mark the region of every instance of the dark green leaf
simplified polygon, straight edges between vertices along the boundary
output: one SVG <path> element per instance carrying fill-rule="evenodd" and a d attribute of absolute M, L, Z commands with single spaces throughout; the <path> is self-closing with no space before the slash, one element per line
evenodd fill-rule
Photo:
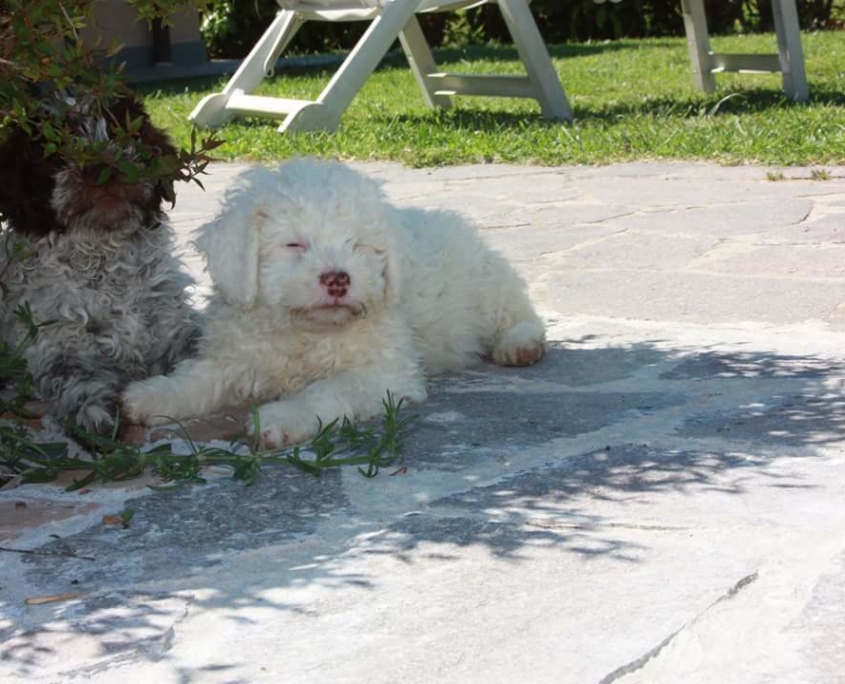
<path fill-rule="evenodd" d="M 113 172 L 113 168 L 109 166 L 104 166 L 100 172 L 96 180 L 96 185 L 102 185 L 106 183 L 112 176 Z"/>

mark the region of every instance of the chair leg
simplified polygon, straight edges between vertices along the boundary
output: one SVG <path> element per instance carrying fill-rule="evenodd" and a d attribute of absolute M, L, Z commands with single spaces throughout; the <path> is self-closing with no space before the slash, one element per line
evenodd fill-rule
<path fill-rule="evenodd" d="M 290 115 L 280 127 L 278 131 L 335 130 L 339 125 L 343 114 L 403 29 L 414 15 L 422 0 L 391 1 L 372 21 L 367 30 L 318 98 L 315 106 L 306 106 Z"/>
<path fill-rule="evenodd" d="M 559 120 L 572 121 L 572 112 L 562 85 L 552 63 L 551 58 L 526 0 L 498 0 L 498 5 L 536 94 L 536 98 L 540 104 L 543 114 L 548 118 Z"/>
<path fill-rule="evenodd" d="M 258 86 L 265 77 L 271 75 L 275 61 L 305 22 L 295 11 L 280 11 L 272 23 L 229 81 L 222 92 L 206 96 L 189 115 L 189 119 L 199 126 L 208 127 L 218 127 L 228 122 L 236 115 L 232 111 L 227 111 L 226 106 L 233 93 L 240 92 L 249 94 Z"/>
<path fill-rule="evenodd" d="M 435 88 L 428 79 L 428 74 L 437 72 L 437 66 L 429 46 L 425 38 L 416 16 L 412 16 L 400 34 L 400 42 L 414 76 L 422 92 L 426 105 L 430 107 L 450 108 L 452 104 L 451 98 L 445 95 L 438 95 Z"/>
<path fill-rule="evenodd" d="M 773 14 L 778 43 L 779 54 L 784 90 L 789 98 L 797 102 L 805 102 L 809 101 L 809 95 L 797 12 L 795 0 L 772 0 Z"/>
<path fill-rule="evenodd" d="M 696 89 L 707 92 L 712 92 L 716 89 L 715 78 L 712 72 L 711 53 L 707 23 L 703 0 L 682 0 L 682 8 L 689 53 Z"/>

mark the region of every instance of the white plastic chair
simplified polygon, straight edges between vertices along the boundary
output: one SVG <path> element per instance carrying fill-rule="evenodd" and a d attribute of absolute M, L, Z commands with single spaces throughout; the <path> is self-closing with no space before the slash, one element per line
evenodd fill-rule
<path fill-rule="evenodd" d="M 715 74 L 723 72 L 756 73 L 782 73 L 783 87 L 788 97 L 797 102 L 806 102 L 809 98 L 808 87 L 796 5 L 795 0 L 771 0 L 778 45 L 778 54 L 732 54 L 714 53 L 711 49 L 703 0 L 682 0 L 686 34 L 695 83 L 698 89 L 707 92 L 715 91 Z"/>
<path fill-rule="evenodd" d="M 426 103 L 432 107 L 450 107 L 452 95 L 471 95 L 533 98 L 539 102 L 543 115 L 552 119 L 571 121 L 572 115 L 566 96 L 528 5 L 529 0 L 278 0 L 281 11 L 222 91 L 205 97 L 188 117 L 199 126 L 218 127 L 237 116 L 263 116 L 283 119 L 279 132 L 337 129 L 344 112 L 394 42 L 398 37 Z M 417 13 L 464 9 L 490 3 L 498 5 L 528 75 L 465 75 L 445 73 L 439 71 L 416 17 Z M 301 26 L 308 20 L 331 21 L 370 20 L 370 26 L 315 101 L 251 95 L 264 78 L 273 75 L 275 62 Z"/>

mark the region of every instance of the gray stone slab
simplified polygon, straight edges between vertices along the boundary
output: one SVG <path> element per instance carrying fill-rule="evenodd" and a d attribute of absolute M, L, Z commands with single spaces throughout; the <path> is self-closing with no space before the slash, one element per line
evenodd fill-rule
<path fill-rule="evenodd" d="M 818 581 L 813 588 L 811 597 L 801 614 L 790 626 L 789 630 L 802 646 L 803 663 L 809 666 L 806 670 L 797 666 L 791 674 L 795 681 L 802 679 L 818 683 L 838 681 L 845 670 L 845 651 L 842 639 L 830 640 L 829 635 L 845 635 L 845 553 L 836 559 L 832 565 Z"/>
<path fill-rule="evenodd" d="M 588 167 L 565 167 L 560 170 L 576 179 L 592 177 L 605 178 L 629 178 L 650 179 L 658 182 L 670 179 L 737 181 L 749 181 L 775 183 L 769 180 L 769 174 L 780 175 L 786 180 L 778 182 L 782 185 L 790 185 L 796 182 L 809 181 L 813 170 L 818 170 L 818 167 L 786 167 L 782 168 L 762 167 L 755 165 L 739 165 L 722 167 L 714 174 L 714 164 L 702 162 L 647 161 L 639 161 L 602 166 Z M 835 180 L 845 177 L 845 166 L 834 166 L 826 169 Z M 817 186 L 819 181 L 813 181 Z"/>
<path fill-rule="evenodd" d="M 715 206 L 729 204 L 747 204 L 752 197 L 754 203 L 765 201 L 781 201 L 787 197 L 793 200 L 814 196 L 836 195 L 842 192 L 837 183 L 822 183 L 810 181 L 798 181 L 783 183 L 749 180 L 739 180 L 721 177 L 717 179 L 696 179 L 692 180 L 669 178 L 661 183 L 662 187 L 658 193 L 653 191 L 654 184 L 645 179 L 620 179 L 616 182 L 596 181 L 591 184 L 581 184 L 584 190 L 600 201 L 614 201 L 656 207 L 683 206 Z"/>
<path fill-rule="evenodd" d="M 833 444 L 839 446 L 845 443 L 845 401 L 839 395 L 829 396 L 816 396 L 804 394 L 775 394 L 768 398 L 762 398 L 750 404 L 732 407 L 728 410 L 711 414 L 701 413 L 688 419 L 678 433 L 683 436 L 694 437 L 719 435 L 727 439 L 765 443 L 776 449 L 780 447 Z"/>
<path fill-rule="evenodd" d="M 720 241 L 714 236 L 707 237 L 667 236 L 624 229 L 608 235 L 603 239 L 584 241 L 563 253 L 556 253 L 553 258 L 554 268 L 559 270 L 630 269 L 657 271 L 679 270 L 706 253 Z M 615 226 L 617 222 L 602 222 L 601 227 Z"/>
<path fill-rule="evenodd" d="M 206 486 L 187 487 L 127 501 L 126 506 L 134 510 L 133 523 L 125 529 L 118 525 L 93 527 L 80 534 L 47 544 L 44 550 L 55 550 L 69 543 L 78 555 L 92 557 L 94 561 L 82 562 L 73 558 L 29 556 L 23 560 L 30 581 L 45 593 L 58 593 L 74 590 L 92 591 L 116 589 L 134 584 L 176 577 L 185 578 L 207 570 L 246 550 L 279 543 L 300 535 L 315 532 L 323 515 L 344 510 L 347 504 L 337 472 L 331 472 L 318 479 L 291 468 L 268 470 L 253 487 L 225 479 Z"/>
<path fill-rule="evenodd" d="M 803 221 L 809 214 L 814 204 L 808 199 L 797 199 L 787 204 L 773 200 L 748 202 L 734 199 L 734 201 L 703 206 L 708 200 L 668 210 L 651 211 L 622 218 L 616 222 L 625 227 L 645 232 L 652 232 L 667 236 L 679 236 L 721 238 L 740 235 L 756 235 L 767 236 L 770 231 L 792 229 Z"/>
<path fill-rule="evenodd" d="M 845 244 L 828 244 L 796 245 L 797 244 L 774 245 L 746 245 L 735 247 L 727 246 L 722 250 L 714 252 L 711 258 L 704 257 L 690 266 L 696 270 L 718 273 L 731 274 L 740 272 L 747 276 L 765 276 L 795 279 L 803 277 L 809 279 L 835 279 L 841 282 L 845 277 Z"/>
<path fill-rule="evenodd" d="M 703 380 L 741 378 L 784 378 L 825 379 L 845 375 L 845 361 L 815 356 L 802 356 L 764 353 L 760 352 L 724 352 L 714 351 L 695 354 L 681 361 L 673 368 L 660 374 L 660 379 L 673 380 Z"/>
<path fill-rule="evenodd" d="M 542 226 L 535 217 L 527 217 L 528 223 L 524 226 L 518 228 L 505 230 L 483 230 L 485 240 L 492 248 L 507 254 L 509 260 L 516 262 L 523 261 L 535 262 L 540 257 L 570 250 L 578 245 L 588 245 L 619 232 L 619 228 L 610 223 L 606 223 L 602 221 L 573 227 L 567 224 Z"/>
<path fill-rule="evenodd" d="M 599 450 L 567 458 L 561 465 L 542 468 L 512 476 L 487 487 L 477 487 L 465 492 L 444 497 L 431 502 L 432 507 L 446 507 L 471 510 L 519 509 L 537 512 L 569 512 L 577 520 L 591 499 L 620 502 L 631 501 L 633 497 L 645 501 L 649 494 L 667 491 L 692 493 L 701 489 L 732 491 L 731 472 L 746 469 L 759 469 L 764 459 L 749 454 L 663 449 L 645 445 L 609 445 Z M 582 525 L 587 528 L 592 524 L 589 516 L 583 516 Z M 602 527 L 599 521 L 591 521 L 597 527 Z M 589 549 L 576 551 L 589 554 Z"/>
<path fill-rule="evenodd" d="M 780 241 L 792 244 L 840 244 L 845 242 L 845 212 L 833 214 L 827 214 L 816 218 L 811 216 L 807 220 L 797 224 L 783 226 L 767 232 L 763 237 L 765 241 Z"/>
<path fill-rule="evenodd" d="M 664 392 L 603 392 L 596 395 L 561 391 L 551 392 L 529 392 L 515 388 L 503 391 L 484 386 L 477 388 L 453 386 L 433 396 L 421 412 L 422 419 L 409 436 L 408 460 L 414 467 L 461 471 L 473 467 L 478 460 L 483 461 L 526 448 L 549 443 L 561 437 L 574 437 L 600 430 L 629 417 L 632 413 L 645 414 L 682 403 L 683 395 Z"/>
<path fill-rule="evenodd" d="M 785 324 L 828 319 L 845 299 L 845 282 L 828 282 L 822 287 L 817 283 L 799 279 L 749 278 L 736 274 L 722 276 L 693 273 L 638 271 L 631 269 L 612 271 L 567 271 L 563 269 L 559 272 L 544 272 L 537 280 L 535 290 L 548 306 L 564 315 L 582 314 L 637 319 L 722 323 L 748 321 Z"/>
<path fill-rule="evenodd" d="M 450 378 L 444 381 L 444 386 L 453 391 L 465 386 L 474 378 L 479 378 L 478 384 L 492 384 L 498 379 L 511 379 L 516 386 L 542 383 L 546 387 L 554 385 L 566 388 L 588 388 L 637 378 L 644 370 L 648 372 L 659 364 L 666 363 L 668 354 L 649 343 L 626 343 L 621 346 L 613 346 L 607 343 L 601 346 L 593 346 L 590 339 L 569 338 L 551 341 L 549 351 L 540 364 L 524 368 L 503 369 L 488 366 L 485 372 Z"/>
<path fill-rule="evenodd" d="M 36 625 L 0 644 L 0 660 L 17 664 L 17 675 L 21 681 L 43 677 L 47 673 L 56 681 L 88 676 L 138 660 L 154 661 L 162 658 L 172 643 L 175 625 L 187 615 L 191 597 L 141 592 L 114 591 L 66 603 L 53 614 L 49 625 Z M 67 652 L 69 645 L 81 666 L 75 668 Z"/>
<path fill-rule="evenodd" d="M 842 673 L 845 533 L 845 276 L 842 272 L 845 169 L 835 168 L 830 182 L 810 182 L 810 169 L 784 169 L 787 181 L 767 181 L 767 168 L 675 163 L 549 168 L 493 165 L 424 170 L 380 163 L 356 165 L 384 181 L 386 195 L 403 205 L 454 208 L 474 219 L 490 244 L 516 263 L 548 325 L 549 355 L 533 368 L 505 369 L 488 365 L 431 382 L 431 395 L 406 436 L 405 459 L 370 481 L 349 467 L 316 479 L 286 467 L 267 468 L 251 489 L 213 470 L 207 484 L 162 494 L 117 485 L 79 494 L 44 485 L 0 491 L 6 511 L 18 502 L 91 503 L 86 512 L 23 530 L 0 545 L 24 551 L 74 550 L 88 559 L 0 551 L 0 678 L 5 682 L 120 684 L 445 683 L 724 682 L 832 682 Z M 182 187 L 172 217 L 200 298 L 210 283 L 190 242 L 190 231 L 213 217 L 226 186 L 245 165 L 212 165 L 205 188 Z M 103 525 L 102 515 L 135 509 L 130 527 Z M 72 591 L 73 598 L 29 606 L 25 598 Z"/>

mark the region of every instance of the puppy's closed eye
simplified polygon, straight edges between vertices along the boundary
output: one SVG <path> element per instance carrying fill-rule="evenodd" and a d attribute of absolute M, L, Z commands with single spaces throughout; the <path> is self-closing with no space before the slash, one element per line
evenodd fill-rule
<path fill-rule="evenodd" d="M 354 249 L 365 253 L 374 254 L 380 256 L 386 254 L 384 249 L 377 248 L 371 245 L 356 243 Z"/>
<path fill-rule="evenodd" d="M 261 256 L 266 259 L 281 258 L 293 256 L 300 257 L 309 250 L 306 244 L 298 242 L 291 242 L 286 244 L 278 243 L 274 243 L 266 244 L 261 247 Z"/>

